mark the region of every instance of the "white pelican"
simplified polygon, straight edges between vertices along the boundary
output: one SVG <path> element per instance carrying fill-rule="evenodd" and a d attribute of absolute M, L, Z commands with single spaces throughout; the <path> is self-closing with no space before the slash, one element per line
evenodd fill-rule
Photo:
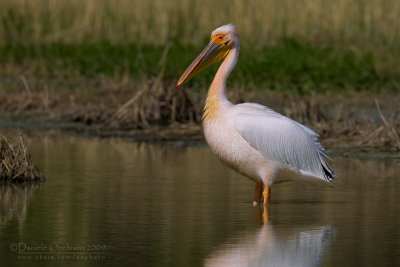
<path fill-rule="evenodd" d="M 209 89 L 203 113 L 203 128 L 206 140 L 212 150 L 222 162 L 238 172 L 248 177 L 256 182 L 255 195 L 253 205 L 257 205 L 263 200 L 264 207 L 268 207 L 272 184 L 277 181 L 277 177 L 284 172 L 294 174 L 300 178 L 311 177 L 331 182 L 335 175 L 327 162 L 327 157 L 322 146 L 318 141 L 318 136 L 313 130 L 266 107 L 255 103 L 245 103 L 234 105 L 226 98 L 226 82 L 229 75 L 236 65 L 240 49 L 239 38 L 235 28 L 231 23 L 220 27 L 212 32 L 210 42 L 200 54 L 183 73 L 176 85 L 177 89 L 185 82 L 189 80 L 202 70 L 215 63 L 223 61 L 219 68 Z"/>

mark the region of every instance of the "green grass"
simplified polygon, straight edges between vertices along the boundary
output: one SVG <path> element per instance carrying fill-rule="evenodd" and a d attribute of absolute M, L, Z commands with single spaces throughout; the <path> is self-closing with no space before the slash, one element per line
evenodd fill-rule
<path fill-rule="evenodd" d="M 249 89 L 287 90 L 303 93 L 330 90 L 399 90 L 400 78 L 399 72 L 387 72 L 379 70 L 377 66 L 385 63 L 371 54 L 342 49 L 325 47 L 297 41 L 293 39 L 284 39 L 276 44 L 255 50 L 248 46 L 242 46 L 238 64 L 229 81 L 229 85 Z M 202 48 L 188 45 L 170 45 L 164 66 L 160 66 L 160 61 L 166 46 L 127 44 L 112 44 L 108 41 L 88 44 L 55 44 L 25 45 L 21 44 L 5 45 L 0 48 L 0 56 L 3 64 L 11 64 L 23 67 L 27 74 L 40 77 L 57 78 L 79 77 L 94 78 L 101 76 L 116 78 L 127 75 L 136 80 L 146 79 L 158 75 L 163 68 L 164 72 L 163 80 L 167 83 L 174 83 L 199 52 Z M 216 66 L 210 70 L 205 71 L 189 82 L 188 87 L 207 88 L 215 72 Z"/>
<path fill-rule="evenodd" d="M 89 78 L 130 76 L 137 81 L 157 75 L 165 67 L 164 82 L 173 84 L 206 43 L 212 30 L 224 23 L 235 23 L 241 38 L 241 54 L 238 65 L 230 79 L 230 84 L 241 88 L 297 91 L 303 93 L 328 90 L 396 90 L 400 88 L 400 34 L 400 0 L 375 1 L 361 0 L 338 0 L 334 1 L 318 0 L 256 0 L 252 1 L 236 0 L 169 1 L 157 0 L 140 1 L 136 0 L 72 0 L 68 1 L 50 0 L 3 0 L 0 10 L 0 75 L 31 75 L 41 77 L 61 78 L 82 77 Z M 215 72 L 215 66 L 194 79 L 188 86 L 196 88 L 207 88 Z M 158 66 L 165 47 L 171 45 L 165 65 Z"/>

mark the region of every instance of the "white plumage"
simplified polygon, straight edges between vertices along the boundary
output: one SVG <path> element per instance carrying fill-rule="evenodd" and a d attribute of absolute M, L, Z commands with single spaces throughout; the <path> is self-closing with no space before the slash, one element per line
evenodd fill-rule
<path fill-rule="evenodd" d="M 327 162 L 327 157 L 322 146 L 318 141 L 318 136 L 313 130 L 266 107 L 255 103 L 246 103 L 234 105 L 226 98 L 226 80 L 236 64 L 240 48 L 238 35 L 233 25 L 229 24 L 213 30 L 210 43 L 185 71 L 177 83 L 177 87 L 193 77 L 199 72 L 210 65 L 223 60 L 210 87 L 206 101 L 203 117 L 203 125 L 205 137 L 212 151 L 226 164 L 240 173 L 256 181 L 256 190 L 255 203 L 259 203 L 261 199 L 261 192 L 257 192 L 263 189 L 264 205 L 268 205 L 270 187 L 280 173 L 289 171 L 292 175 L 312 177 L 330 182 L 335 175 Z"/>
<path fill-rule="evenodd" d="M 238 131 L 243 138 L 255 149 L 261 153 L 266 159 L 277 163 L 283 168 L 289 168 L 295 171 L 299 171 L 302 175 L 313 176 L 328 181 L 332 180 L 332 171 L 326 163 L 326 156 L 323 148 L 317 140 L 318 136 L 314 131 L 266 107 L 257 104 L 249 103 L 232 106 L 229 112 L 230 122 L 233 128 Z"/>

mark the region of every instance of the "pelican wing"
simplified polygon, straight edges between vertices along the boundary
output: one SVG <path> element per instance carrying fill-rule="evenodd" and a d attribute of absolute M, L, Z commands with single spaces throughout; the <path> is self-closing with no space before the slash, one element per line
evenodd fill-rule
<path fill-rule="evenodd" d="M 303 125 L 280 114 L 262 105 L 250 103 L 245 103 L 231 106 L 229 112 L 230 114 L 229 119 L 232 127 L 237 130 L 240 134 L 250 145 L 261 153 L 266 158 L 282 165 L 298 171 L 303 175 L 316 177 L 327 181 L 331 181 L 335 175 L 333 171 L 329 166 L 327 162 L 327 157 L 322 146 L 318 141 L 318 135 L 312 130 Z"/>

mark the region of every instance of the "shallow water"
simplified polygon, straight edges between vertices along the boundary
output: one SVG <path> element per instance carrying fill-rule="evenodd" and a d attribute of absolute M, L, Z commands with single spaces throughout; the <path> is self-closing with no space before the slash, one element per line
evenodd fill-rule
<path fill-rule="evenodd" d="M 321 184 L 299 183 L 286 183 L 274 185 L 272 192 L 272 202 L 269 223 L 262 225 L 261 209 L 252 207 L 253 183 L 223 166 L 205 145 L 187 146 L 180 144 L 139 144 L 126 140 L 89 138 L 47 133 L 33 133 L 26 137 L 34 160 L 47 179 L 44 184 L 19 186 L 0 185 L 0 257 L 2 266 L 66 266 L 72 264 L 80 266 L 129 266 L 358 266 L 400 266 L 400 163 L 398 159 L 359 159 L 336 156 L 332 165 L 338 175 L 335 189 Z"/>

